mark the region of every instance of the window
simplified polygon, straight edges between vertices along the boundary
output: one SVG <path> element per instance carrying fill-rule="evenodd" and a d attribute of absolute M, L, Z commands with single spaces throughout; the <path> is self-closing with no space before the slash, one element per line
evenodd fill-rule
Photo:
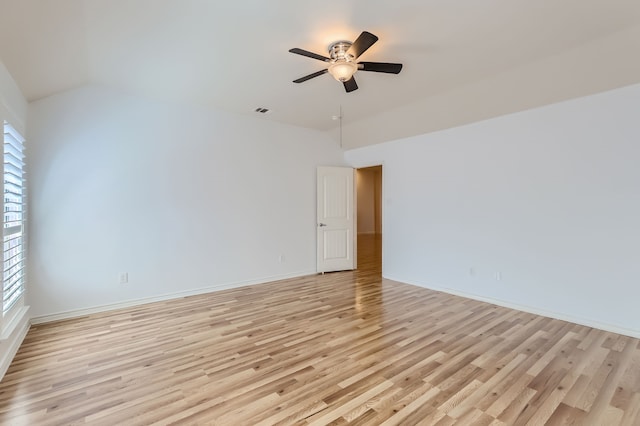
<path fill-rule="evenodd" d="M 2 306 L 3 317 L 19 299 L 24 292 L 25 268 L 24 231 L 25 219 L 25 201 L 24 156 L 24 140 L 20 134 L 6 122 L 4 122 L 4 205 L 3 228 L 3 297 Z"/>

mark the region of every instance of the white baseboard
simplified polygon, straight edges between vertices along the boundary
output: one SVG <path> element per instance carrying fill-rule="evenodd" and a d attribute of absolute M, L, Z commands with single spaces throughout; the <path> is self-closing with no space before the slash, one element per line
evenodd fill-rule
<path fill-rule="evenodd" d="M 388 276 L 383 277 L 390 280 L 408 284 L 465 298 L 484 302 L 529 313 L 565 321 L 597 329 L 640 339 L 640 330 L 636 330 L 601 322 L 569 315 L 562 313 L 515 303 L 511 302 L 452 289 L 438 285 L 413 282 Z"/>
<path fill-rule="evenodd" d="M 0 352 L 1 356 L 0 361 L 0 380 L 3 378 L 17 352 L 25 337 L 30 327 L 30 323 L 28 314 L 29 308 L 28 306 L 24 306 L 18 311 L 7 328 L 6 332 L 3 333 L 0 342 Z"/>
<path fill-rule="evenodd" d="M 92 307 L 61 312 L 32 318 L 30 324 L 40 324 L 83 316 L 146 304 L 180 298 L 247 286 L 263 284 L 276 281 L 316 274 L 318 272 L 314 271 L 303 271 L 295 273 L 266 277 L 258 279 L 221 284 L 187 291 L 171 293 L 143 298 L 124 301 L 112 304 L 101 305 Z"/>

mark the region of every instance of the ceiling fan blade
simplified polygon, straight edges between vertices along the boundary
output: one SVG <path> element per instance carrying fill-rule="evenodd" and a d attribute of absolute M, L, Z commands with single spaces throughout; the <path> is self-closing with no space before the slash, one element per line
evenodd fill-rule
<path fill-rule="evenodd" d="M 293 48 L 289 50 L 289 52 L 300 55 L 327 62 L 330 61 L 330 58 L 311 52 L 301 49 L 297 48 Z"/>
<path fill-rule="evenodd" d="M 328 69 L 324 69 L 324 70 L 319 71 L 308 75 L 297 79 L 292 82 L 296 83 L 301 83 L 306 81 L 324 74 L 328 72 Z"/>
<path fill-rule="evenodd" d="M 347 53 L 355 58 L 357 58 L 361 55 L 368 49 L 376 42 L 378 41 L 378 37 L 364 30 L 351 46 L 348 50 Z"/>
<path fill-rule="evenodd" d="M 354 91 L 358 89 L 358 86 L 356 82 L 354 77 L 351 77 L 351 79 L 344 82 L 343 83 L 345 89 L 347 93 Z"/>
<path fill-rule="evenodd" d="M 403 65 L 398 63 L 369 62 L 359 62 L 358 65 L 358 69 L 363 71 L 367 71 L 387 73 L 398 74 L 402 69 Z"/>

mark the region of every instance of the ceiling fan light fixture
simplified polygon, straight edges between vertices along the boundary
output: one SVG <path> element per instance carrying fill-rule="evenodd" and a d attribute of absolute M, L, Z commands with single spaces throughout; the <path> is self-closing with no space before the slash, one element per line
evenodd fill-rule
<path fill-rule="evenodd" d="M 364 30 L 353 43 L 349 41 L 337 41 L 328 46 L 329 57 L 325 56 L 298 48 L 289 49 L 289 52 L 321 61 L 327 64 L 327 68 L 318 71 L 294 80 L 293 83 L 301 83 L 328 73 L 332 75 L 336 80 L 342 83 L 347 94 L 359 88 L 353 75 L 358 71 L 362 71 L 382 73 L 397 74 L 402 70 L 402 64 L 397 63 L 375 62 L 358 62 L 359 57 L 370 48 L 373 44 L 377 42 L 378 37 Z"/>
<path fill-rule="evenodd" d="M 353 75 L 357 70 L 358 68 L 356 63 L 345 59 L 339 59 L 329 65 L 328 72 L 337 80 L 341 82 L 345 82 L 351 79 Z"/>

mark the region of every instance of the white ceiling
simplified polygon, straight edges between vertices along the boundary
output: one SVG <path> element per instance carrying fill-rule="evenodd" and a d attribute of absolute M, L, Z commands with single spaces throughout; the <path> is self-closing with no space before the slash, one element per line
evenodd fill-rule
<path fill-rule="evenodd" d="M 636 0 L 350 0 L 329 0 L 313 2 L 288 0 L 203 1 L 197 0 L 0 0 L 0 58 L 30 101 L 91 83 L 104 85 L 151 98 L 195 104 L 250 115 L 256 107 L 268 107 L 274 112 L 262 118 L 322 130 L 334 129 L 337 123 L 331 120 L 343 106 L 345 125 L 370 122 L 375 118 L 417 108 L 429 99 L 447 107 L 441 119 L 405 126 L 385 126 L 384 138 L 405 137 L 409 126 L 412 133 L 433 130 L 640 81 L 640 41 L 633 36 L 640 34 L 640 1 Z M 405 66 L 400 75 L 359 72 L 355 75 L 360 89 L 347 95 L 341 85 L 327 74 L 302 84 L 293 84 L 291 80 L 324 68 L 324 63 L 287 52 L 294 46 L 325 55 L 328 44 L 339 39 L 354 40 L 365 29 L 381 39 L 360 58 L 367 61 L 400 62 Z M 519 96 L 513 96 L 513 86 L 492 85 L 491 94 L 500 99 L 514 98 L 514 102 L 500 101 L 500 109 L 465 109 L 466 100 L 478 96 L 470 89 L 466 97 L 464 89 L 516 71 L 529 80 L 520 79 Z M 566 95 L 557 86 L 536 84 L 536 75 L 563 75 L 571 89 Z M 583 48 L 582 62 L 552 61 L 548 58 L 568 58 Z M 449 93 L 456 94 L 447 101 L 439 102 Z M 584 68 L 589 61 L 598 72 Z M 516 100 L 532 98 L 524 105 Z"/>

